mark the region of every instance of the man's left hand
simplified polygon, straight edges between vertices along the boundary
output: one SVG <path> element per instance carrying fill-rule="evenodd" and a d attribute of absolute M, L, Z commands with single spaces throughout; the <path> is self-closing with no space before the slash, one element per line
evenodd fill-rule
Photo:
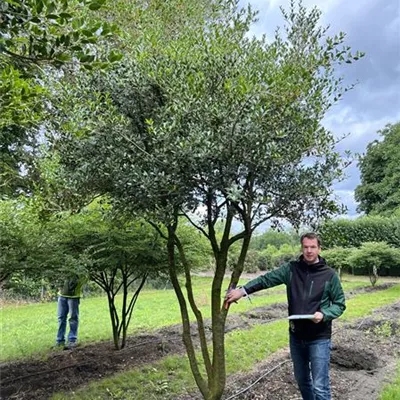
<path fill-rule="evenodd" d="M 316 313 L 315 311 L 314 318 L 311 320 L 315 323 L 320 323 L 323 319 L 324 316 L 323 313 L 317 311 Z"/>

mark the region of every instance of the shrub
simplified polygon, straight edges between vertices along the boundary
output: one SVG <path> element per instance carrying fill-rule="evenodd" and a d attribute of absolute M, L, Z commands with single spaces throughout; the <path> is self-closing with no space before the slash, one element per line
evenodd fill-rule
<path fill-rule="evenodd" d="M 272 263 L 272 255 L 266 251 L 263 251 L 259 253 L 258 264 L 258 269 L 262 271 L 265 271 L 273 268 Z"/>
<path fill-rule="evenodd" d="M 251 249 L 249 249 L 247 255 L 244 265 L 244 272 L 250 273 L 254 273 L 258 271 L 259 271 L 259 254 L 260 253 L 255 250 Z"/>

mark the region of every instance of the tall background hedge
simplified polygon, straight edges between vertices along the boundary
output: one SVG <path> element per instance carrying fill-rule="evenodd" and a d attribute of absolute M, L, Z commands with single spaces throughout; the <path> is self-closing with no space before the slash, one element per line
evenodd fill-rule
<path fill-rule="evenodd" d="M 400 247 L 400 217 L 388 218 L 377 216 L 375 217 L 362 217 L 355 220 L 342 219 L 330 221 L 322 225 L 319 229 L 319 233 L 322 239 L 324 249 L 336 247 L 359 247 L 366 242 L 385 242 L 395 247 Z"/>

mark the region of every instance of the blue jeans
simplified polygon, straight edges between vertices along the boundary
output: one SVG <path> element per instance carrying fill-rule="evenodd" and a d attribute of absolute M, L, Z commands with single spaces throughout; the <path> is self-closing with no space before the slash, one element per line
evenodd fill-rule
<path fill-rule="evenodd" d="M 65 343 L 65 336 L 67 320 L 68 313 L 70 314 L 69 325 L 70 330 L 68 336 L 68 343 L 75 343 L 77 340 L 78 329 L 79 315 L 79 308 L 80 298 L 68 298 L 63 296 L 59 296 L 58 299 L 57 316 L 58 314 L 58 329 L 57 336 L 56 340 L 57 344 L 61 344 Z"/>
<path fill-rule="evenodd" d="M 294 374 L 300 390 L 303 400 L 331 400 L 329 371 L 331 344 L 331 339 L 305 340 L 298 339 L 290 334 L 290 349 L 294 370 Z"/>

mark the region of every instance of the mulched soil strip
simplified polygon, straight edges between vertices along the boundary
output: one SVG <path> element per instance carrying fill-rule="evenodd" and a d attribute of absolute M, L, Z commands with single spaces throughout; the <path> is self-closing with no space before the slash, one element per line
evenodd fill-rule
<path fill-rule="evenodd" d="M 338 323 L 332 339 L 333 344 L 331 360 L 331 370 L 332 400 L 376 400 L 383 385 L 395 371 L 397 360 L 400 356 L 400 337 L 399 320 L 400 302 L 395 303 L 381 308 L 374 313 L 374 317 L 363 318 L 351 323 Z M 241 373 L 228 377 L 224 400 L 302 400 L 294 379 L 288 349 L 282 349 L 263 362 L 257 364 L 251 372 L 246 374 Z M 178 400 L 201 400 L 201 396 L 197 392 L 180 396 Z M 385 323 L 396 328 L 387 330 L 383 336 L 373 329 L 381 326 Z M 369 331 L 365 326 L 371 326 Z"/>
<path fill-rule="evenodd" d="M 337 321 L 333 337 L 332 363 L 331 374 L 333 400 L 373 400 L 378 398 L 378 394 L 383 382 L 387 380 L 396 369 L 396 360 L 400 355 L 400 331 L 399 327 L 400 301 L 376 310 L 373 317 L 369 316 L 346 324 Z M 250 374 L 241 374 L 229 378 L 224 399 L 281 400 L 302 400 L 293 377 L 291 362 L 280 367 L 274 368 L 286 360 L 290 360 L 286 349 L 283 355 L 276 354 L 263 363 L 259 363 Z M 378 286 L 373 288 L 360 288 L 351 292 L 352 296 L 358 293 L 379 291 L 384 288 Z M 202 399 L 197 394 L 181 396 L 179 400 Z M 263 375 L 267 371 L 268 375 L 253 386 L 251 385 Z M 243 393 L 236 395 L 250 386 L 251 388 Z M 379 334 L 376 328 L 382 329 L 383 334 Z M 385 284 L 384 289 L 393 286 Z"/>
<path fill-rule="evenodd" d="M 142 335 L 129 338 L 127 347 L 120 351 L 113 350 L 111 342 L 102 342 L 82 347 L 77 347 L 70 351 L 58 351 L 50 354 L 46 360 L 27 360 L 9 363 L 1 365 L 1 384 L 0 399 L 47 399 L 55 392 L 72 390 L 93 380 L 97 380 L 131 368 L 155 362 L 165 355 L 170 353 L 175 354 L 184 352 L 181 336 L 162 337 L 161 335 Z"/>

